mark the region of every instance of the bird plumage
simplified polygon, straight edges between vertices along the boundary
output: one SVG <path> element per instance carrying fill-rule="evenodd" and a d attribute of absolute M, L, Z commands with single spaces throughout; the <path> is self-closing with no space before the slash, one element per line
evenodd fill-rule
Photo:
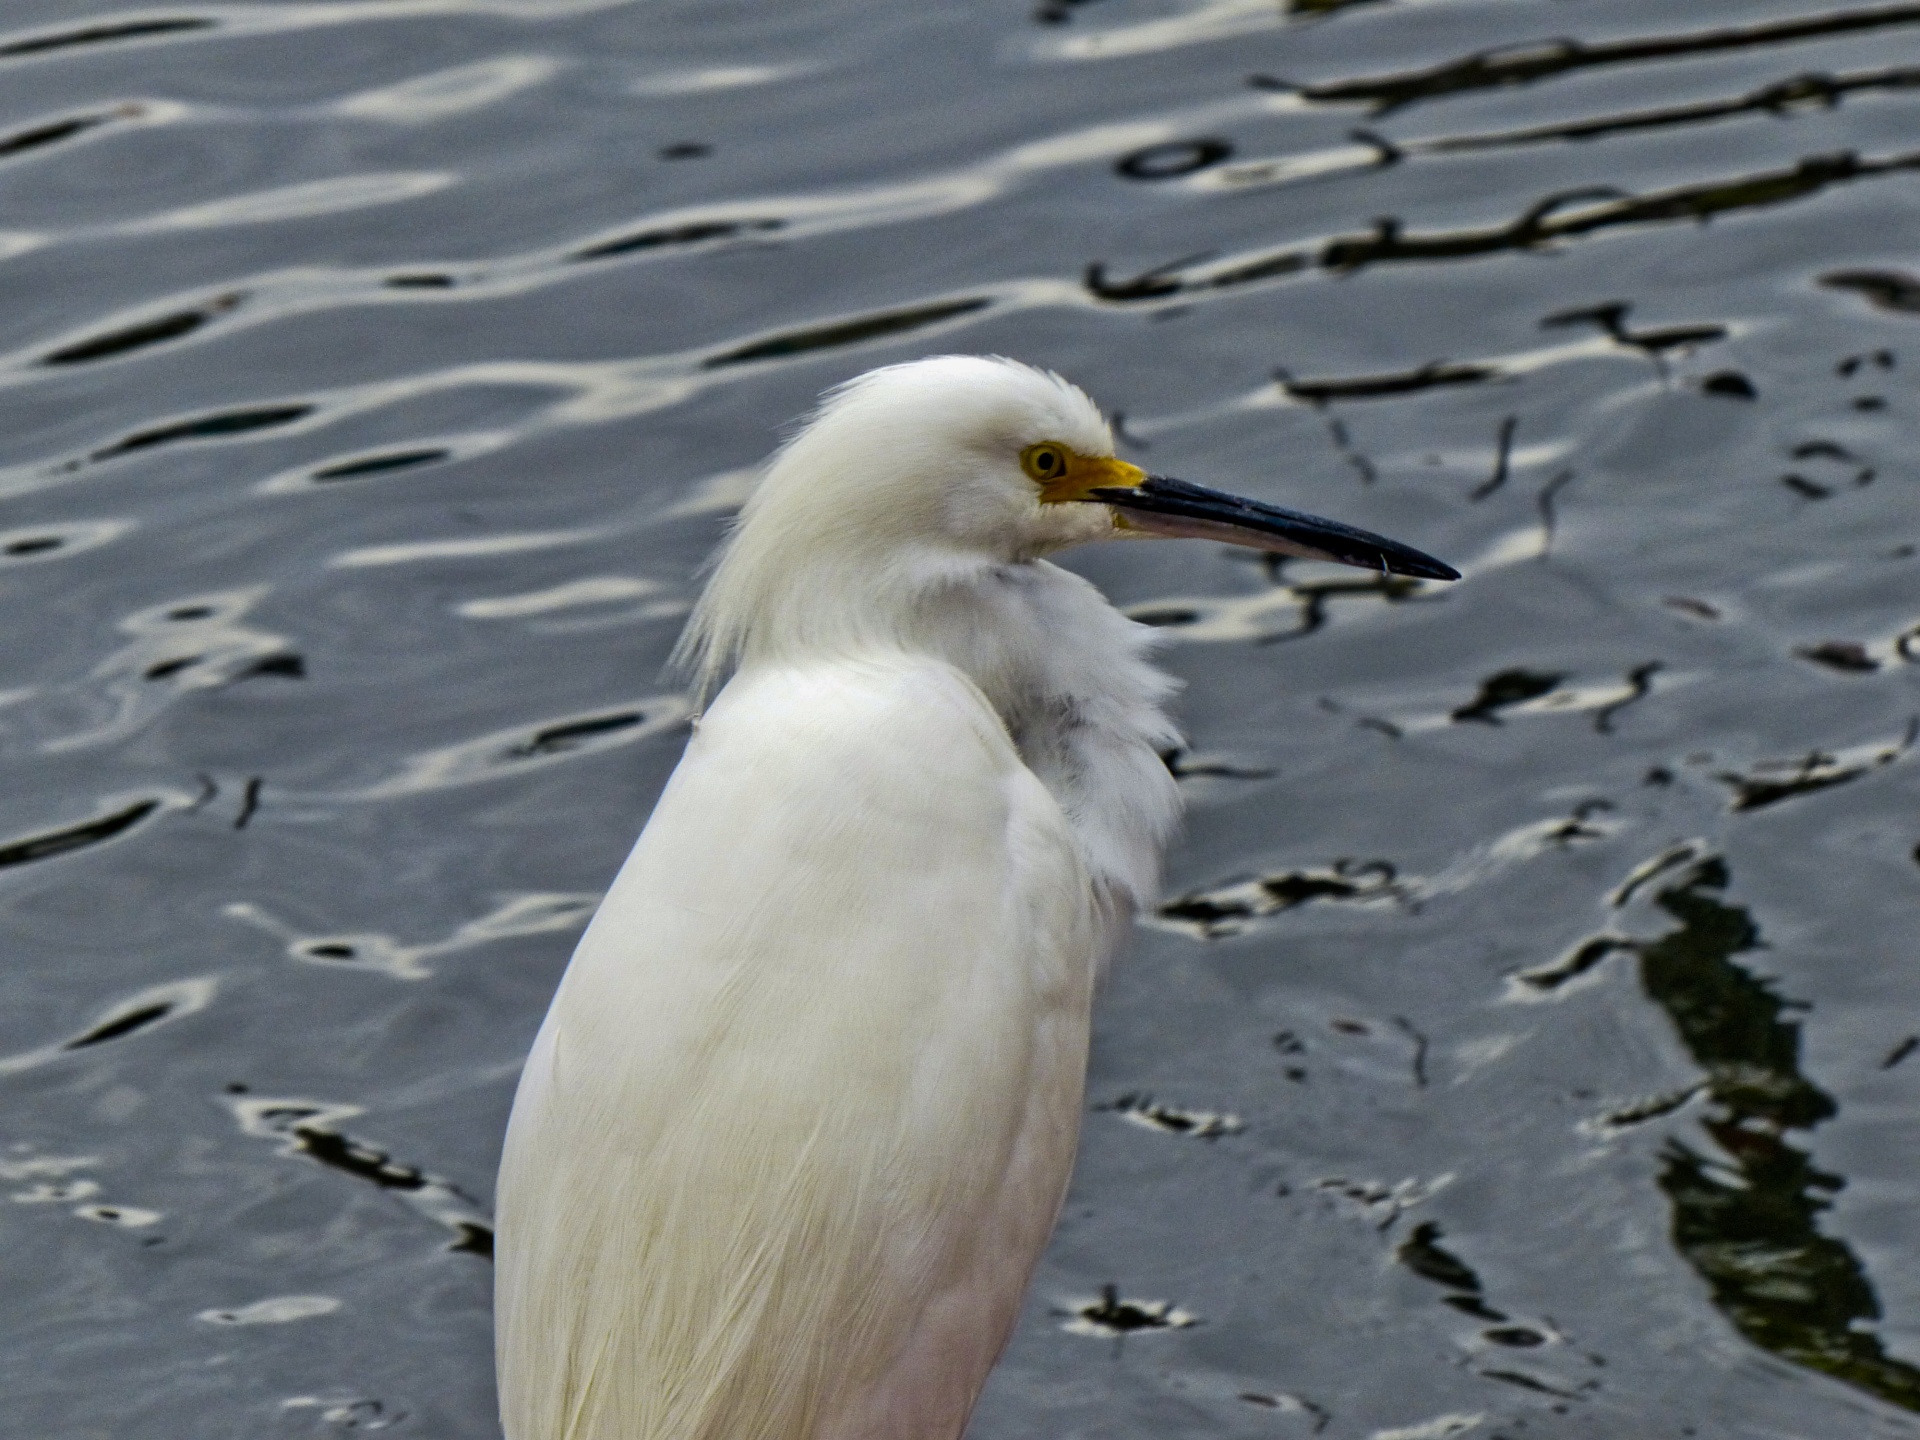
<path fill-rule="evenodd" d="M 956 1440 L 1010 1328 L 1063 1196 L 1077 1140 L 1093 985 L 1138 905 L 1150 901 L 1179 798 L 1161 755 L 1177 738 L 1162 708 L 1174 686 L 1147 662 L 1150 634 L 1045 556 L 1086 540 L 1189 534 L 1440 579 L 1455 573 L 1439 561 L 1364 531 L 1168 479 L 1118 460 L 1099 410 L 1059 377 L 1005 360 L 950 356 L 872 372 L 840 388 L 774 459 L 707 582 L 678 652 L 712 704 L 571 962 L 522 1073 L 497 1189 L 497 1364 L 507 1440 Z"/>
<path fill-rule="evenodd" d="M 869 377 L 841 393 L 775 461 L 718 567 L 689 635 L 708 676 L 734 666 L 574 957 L 527 1062 L 509 1131 L 498 1192 L 498 1370 L 508 1440 L 931 1440 L 958 1435 L 1010 1327 L 1063 1195 L 1078 1131 L 1092 986 L 1139 899 L 1150 895 L 1177 795 L 1157 752 L 1173 738 L 1159 705 L 1171 688 L 1142 658 L 1149 633 L 1115 613 L 1091 586 L 1037 556 L 1092 528 L 1082 514 L 1042 514 L 1023 476 L 993 474 L 1028 440 L 1064 433 L 1090 450 L 1111 443 L 1091 403 L 1055 378 L 1000 362 L 955 359 Z M 993 448 L 954 446 L 960 432 L 988 435 Z M 954 379 L 983 391 L 952 402 Z"/>
<path fill-rule="evenodd" d="M 516 1105 L 499 1192 L 502 1383 L 508 1435 L 540 1440 L 783 1440 L 956 1434 L 1005 1335 L 1058 1203 L 1077 1120 L 1094 952 L 1108 939 L 1066 822 L 965 677 L 940 664 L 879 658 L 747 675 L 716 702 L 576 955 L 531 1055 Z"/>

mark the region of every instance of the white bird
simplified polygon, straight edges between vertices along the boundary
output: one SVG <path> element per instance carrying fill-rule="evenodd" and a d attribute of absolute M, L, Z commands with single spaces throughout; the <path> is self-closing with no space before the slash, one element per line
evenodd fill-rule
<path fill-rule="evenodd" d="M 496 1309 L 499 1400 L 507 1440 L 952 1440 L 961 1434 L 1059 1212 L 1077 1142 L 1095 979 L 1156 887 L 1160 851 L 1180 805 L 1162 755 L 1177 739 L 1162 707 L 1175 685 L 1145 660 L 1151 635 L 1045 556 L 1082 541 L 1190 535 L 1432 578 L 1458 578 L 1441 562 L 1369 533 L 1149 474 L 1115 457 L 1110 428 L 1087 396 L 1057 376 L 1003 359 L 945 357 L 873 371 L 841 386 L 773 460 L 715 568 L 680 646 L 713 701 L 568 967 L 520 1078 L 499 1175 Z"/>

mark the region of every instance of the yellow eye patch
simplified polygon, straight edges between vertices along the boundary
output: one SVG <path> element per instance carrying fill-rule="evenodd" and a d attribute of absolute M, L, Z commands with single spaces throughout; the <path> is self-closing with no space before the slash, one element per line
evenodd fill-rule
<path fill-rule="evenodd" d="M 1045 441 L 1027 447 L 1019 453 L 1023 471 L 1040 486 L 1043 503 L 1058 503 L 1088 499 L 1091 491 L 1106 488 L 1134 488 L 1148 478 L 1140 468 L 1110 456 L 1083 456 L 1060 442 Z"/>

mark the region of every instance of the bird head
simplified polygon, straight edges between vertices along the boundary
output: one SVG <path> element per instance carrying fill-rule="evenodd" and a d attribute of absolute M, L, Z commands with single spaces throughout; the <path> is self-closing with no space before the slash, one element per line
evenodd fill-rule
<path fill-rule="evenodd" d="M 1395 541 L 1336 522 L 1157 475 L 1116 457 L 1110 426 L 1084 392 L 1052 373 L 1000 358 L 948 356 L 870 371 L 832 392 L 813 421 L 789 445 L 769 474 L 763 505 L 781 509 L 788 471 L 805 473 L 807 490 L 844 485 L 858 492 L 859 523 L 891 541 L 943 542 L 1018 560 L 1091 540 L 1156 537 L 1207 538 L 1268 551 L 1424 578 L 1457 579 L 1454 568 Z"/>
<path fill-rule="evenodd" d="M 897 606 L 903 592 L 923 591 L 949 580 L 1095 540 L 1195 537 L 1390 573 L 1451 580 L 1458 572 L 1418 550 L 1343 524 L 1148 472 L 1116 456 L 1111 427 L 1085 393 L 1052 373 L 998 357 L 946 356 L 873 370 L 838 387 L 774 458 L 742 515 L 683 644 L 682 655 L 710 668 L 717 657 L 741 653 L 751 614 L 763 629 L 789 629 L 836 610 L 842 622 Z"/>

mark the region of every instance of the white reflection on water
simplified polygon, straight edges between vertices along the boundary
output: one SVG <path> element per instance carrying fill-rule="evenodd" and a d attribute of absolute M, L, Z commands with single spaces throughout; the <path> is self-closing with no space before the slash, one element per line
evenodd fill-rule
<path fill-rule="evenodd" d="M 514 55 L 431 73 L 389 86 L 363 91 L 335 102 L 334 109 L 349 117 L 403 123 L 425 123 L 486 106 L 544 82 L 562 69 L 561 61 L 545 55 Z"/>
<path fill-rule="evenodd" d="M 432 561 L 496 556 L 565 547 L 603 538 L 604 532 L 597 529 L 568 530 L 440 539 L 393 543 L 358 548 L 337 554 L 328 563 L 331 568 L 370 568 Z"/>
<path fill-rule="evenodd" d="M 546 614 L 560 610 L 614 603 L 656 594 L 663 588 L 657 581 L 625 576 L 596 576 L 578 579 L 540 590 L 510 595 L 470 599 L 455 606 L 455 613 L 470 619 L 514 619 Z"/>
<path fill-rule="evenodd" d="M 806 73 L 812 67 L 796 63 L 781 64 L 735 64 L 666 71 L 639 78 L 628 85 L 628 92 L 634 95 L 660 98 L 765 85 Z"/>
<path fill-rule="evenodd" d="M 449 171 L 356 174 L 306 182 L 223 198 L 175 210 L 114 228 L 121 234 L 154 230 L 199 229 L 282 221 L 405 201 L 430 194 L 456 183 L 458 177 Z"/>
<path fill-rule="evenodd" d="M 203 1322 L 224 1325 L 282 1324 L 333 1313 L 341 1308 L 342 1302 L 335 1297 L 315 1295 L 287 1295 L 264 1299 L 238 1307 L 209 1309 L 198 1312 L 195 1318 Z"/>

